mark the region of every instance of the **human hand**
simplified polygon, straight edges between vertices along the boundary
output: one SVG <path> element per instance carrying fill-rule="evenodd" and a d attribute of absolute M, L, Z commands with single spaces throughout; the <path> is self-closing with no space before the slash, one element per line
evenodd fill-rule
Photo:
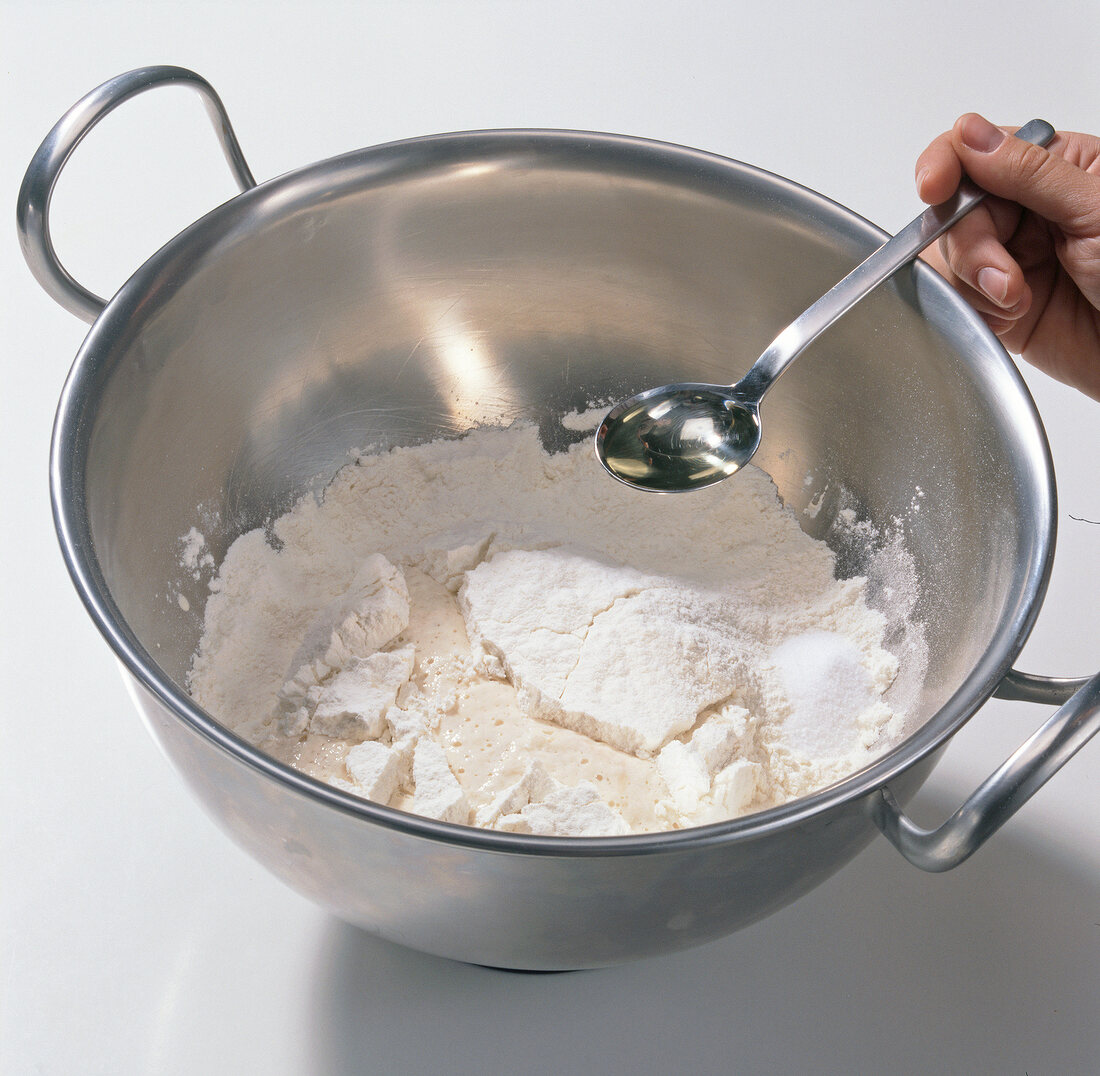
<path fill-rule="evenodd" d="M 991 196 L 945 234 L 925 256 L 979 312 L 1004 346 L 1052 376 L 1100 400 L 1100 137 L 1060 131 L 1046 149 L 1021 141 L 972 112 L 959 118 L 952 130 L 936 138 L 919 157 L 915 170 L 919 197 L 933 205 L 953 194 L 964 172 Z"/>

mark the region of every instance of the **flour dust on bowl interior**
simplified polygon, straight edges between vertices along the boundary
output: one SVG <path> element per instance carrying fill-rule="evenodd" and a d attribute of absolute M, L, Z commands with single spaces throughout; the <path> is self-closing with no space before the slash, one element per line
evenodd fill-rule
<path fill-rule="evenodd" d="M 762 341 L 878 244 L 882 234 L 850 212 L 781 178 L 697 151 L 620 136 L 518 131 L 433 136 L 355 152 L 252 187 L 238 166 L 245 191 L 184 231 L 141 267 L 102 310 L 53 260 L 44 211 L 59 167 L 84 132 L 123 98 L 165 81 L 207 85 L 177 68 L 151 68 L 121 76 L 73 107 L 33 161 L 19 201 L 24 247 L 40 281 L 69 308 L 95 320 L 61 396 L 50 466 L 58 535 L 79 593 L 127 672 L 150 730 L 186 783 L 228 833 L 277 876 L 337 915 L 396 942 L 466 961 L 544 970 L 604 965 L 703 943 L 765 916 L 820 883 L 883 829 L 916 861 L 938 870 L 975 848 L 991 828 L 928 839 L 914 832 L 898 808 L 929 773 L 935 751 L 1000 685 L 1048 699 L 1078 686 L 1027 679 L 1009 670 L 1040 608 L 1052 553 L 1055 493 L 1046 440 L 1025 388 L 995 339 L 929 269 L 908 270 L 818 340 L 814 359 L 795 366 L 770 395 L 767 435 L 756 458 L 809 534 L 833 543 L 844 574 L 867 568 L 833 526 L 848 507 L 884 534 L 898 533 L 913 564 L 920 620 L 928 626 L 927 675 L 913 702 L 914 732 L 886 756 L 822 792 L 740 819 L 674 832 L 587 839 L 542 837 L 457 826 L 373 804 L 306 777 L 225 730 L 188 696 L 185 679 L 202 630 L 209 574 L 181 568 L 181 538 L 199 526 L 216 563 L 240 534 L 265 525 L 334 476 L 354 450 L 420 445 L 477 427 L 532 423 L 551 450 L 565 447 L 560 415 L 653 384 L 722 380 L 747 367 Z M 1056 764 L 1022 759 L 1012 780 L 1030 793 L 1084 738 L 1097 713 L 1095 686 L 1086 686 L 1050 721 Z M 993 783 L 976 816 L 1003 815 L 1004 783 Z M 685 514 L 705 510 L 690 498 L 679 498 Z"/>

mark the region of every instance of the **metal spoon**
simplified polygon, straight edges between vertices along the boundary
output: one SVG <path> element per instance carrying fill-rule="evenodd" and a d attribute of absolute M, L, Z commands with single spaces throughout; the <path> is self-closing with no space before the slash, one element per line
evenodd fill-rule
<path fill-rule="evenodd" d="M 602 464 L 614 477 L 636 488 L 658 492 L 677 492 L 705 487 L 731 476 L 751 459 L 761 441 L 759 403 L 783 371 L 814 339 L 866 295 L 911 260 L 982 201 L 987 194 L 965 178 L 949 201 L 929 208 L 865 260 L 779 334 L 740 380 L 731 386 L 702 383 L 677 383 L 647 390 L 617 404 L 608 412 L 596 434 L 596 453 Z M 1054 127 L 1036 118 L 1016 132 L 1016 137 L 1045 147 L 1055 135 Z"/>

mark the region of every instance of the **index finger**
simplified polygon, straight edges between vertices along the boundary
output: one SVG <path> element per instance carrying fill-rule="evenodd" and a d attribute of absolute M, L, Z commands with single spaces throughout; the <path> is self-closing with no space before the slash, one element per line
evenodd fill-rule
<path fill-rule="evenodd" d="M 963 175 L 962 165 L 952 143 L 951 132 L 945 132 L 932 141 L 916 160 L 915 173 L 918 196 L 928 204 L 938 204 L 947 200 L 957 189 Z"/>

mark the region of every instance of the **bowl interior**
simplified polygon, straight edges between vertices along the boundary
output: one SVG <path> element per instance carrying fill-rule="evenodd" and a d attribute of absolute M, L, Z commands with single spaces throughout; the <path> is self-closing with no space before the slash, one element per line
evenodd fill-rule
<path fill-rule="evenodd" d="M 631 139 L 548 132 L 500 132 L 424 139 L 352 154 L 273 181 L 217 209 L 167 246 L 128 282 L 90 333 L 63 401 L 55 457 L 57 507 L 122 633 L 180 690 L 200 634 L 209 574 L 181 566 L 182 538 L 197 527 L 217 559 L 240 532 L 265 524 L 347 461 L 349 449 L 416 443 L 521 418 L 538 424 L 550 449 L 564 444 L 559 415 L 674 380 L 732 382 L 778 331 L 876 246 L 882 237 L 853 214 L 784 180 L 708 155 Z M 926 625 L 927 675 L 912 704 L 918 722 L 966 717 L 1022 645 L 1041 596 L 1050 550 L 1053 493 L 1045 437 L 1022 383 L 995 341 L 930 269 L 910 269 L 872 295 L 815 343 L 786 374 L 764 403 L 764 442 L 757 458 L 808 531 L 837 549 L 841 573 L 882 572 L 882 549 L 901 541 L 916 616 Z M 848 512 L 871 525 L 872 539 L 853 542 Z M 703 510 L 686 495 L 684 511 Z"/>

